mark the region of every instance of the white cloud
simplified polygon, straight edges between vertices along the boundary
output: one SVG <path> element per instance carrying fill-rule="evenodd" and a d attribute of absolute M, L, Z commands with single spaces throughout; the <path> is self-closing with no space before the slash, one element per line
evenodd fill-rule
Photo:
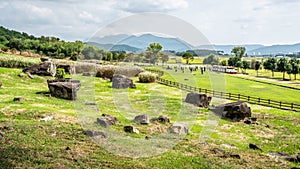
<path fill-rule="evenodd" d="M 115 4 L 115 7 L 122 10 L 133 13 L 148 12 L 167 12 L 175 10 L 183 9 L 188 7 L 188 5 L 187 1 L 183 0 L 122 0 L 124 1 L 119 1 L 119 2 Z"/>

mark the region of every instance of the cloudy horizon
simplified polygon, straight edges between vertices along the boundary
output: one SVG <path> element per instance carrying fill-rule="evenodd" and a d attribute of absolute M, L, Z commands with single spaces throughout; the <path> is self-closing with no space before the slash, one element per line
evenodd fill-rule
<path fill-rule="evenodd" d="M 185 21 L 191 24 L 195 27 L 213 44 L 223 45 L 226 44 L 261 44 L 265 45 L 280 44 L 291 44 L 300 43 L 300 23 L 298 22 L 300 5 L 300 1 L 296 0 L 259 0 L 261 1 L 245 0 L 241 1 L 235 0 L 224 1 L 220 0 L 204 0 L 200 1 L 194 0 L 146 0 L 142 1 L 138 0 L 101 0 L 103 1 L 90 0 L 82 2 L 78 0 L 64 0 L 54 1 L 48 0 L 44 1 L 40 0 L 31 0 L 23 1 L 14 0 L 10 1 L 0 1 L 0 26 L 38 36 L 44 35 L 49 36 L 55 36 L 65 40 L 71 41 L 78 40 L 85 41 L 94 35 L 100 29 L 113 22 L 128 16 L 148 12 L 155 12 L 163 14 L 167 14 Z"/>

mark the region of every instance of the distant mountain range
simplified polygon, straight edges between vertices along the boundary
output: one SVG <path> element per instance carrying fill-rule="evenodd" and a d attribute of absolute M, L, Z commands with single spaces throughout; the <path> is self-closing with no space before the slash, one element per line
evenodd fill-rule
<path fill-rule="evenodd" d="M 282 45 L 278 45 L 266 46 L 259 44 L 232 45 L 208 45 L 194 46 L 178 38 L 163 37 L 157 36 L 150 34 L 143 34 L 138 36 L 134 35 L 119 34 L 117 35 L 113 35 L 101 37 L 95 37 L 89 40 L 88 44 L 92 44 L 106 50 L 123 50 L 129 52 L 138 52 L 145 51 L 147 47 L 148 47 L 150 43 L 159 43 L 163 46 L 163 50 L 170 50 L 178 52 L 182 52 L 187 50 L 204 49 L 214 50 L 218 51 L 222 51 L 226 54 L 230 54 L 232 49 L 236 46 L 246 46 L 246 51 L 248 55 L 258 55 L 281 54 L 279 53 L 285 54 L 297 52 L 300 52 L 300 44 Z"/>

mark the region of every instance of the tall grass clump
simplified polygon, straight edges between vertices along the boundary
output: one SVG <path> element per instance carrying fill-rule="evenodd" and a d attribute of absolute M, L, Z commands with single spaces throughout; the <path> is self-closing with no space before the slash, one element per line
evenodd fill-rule
<path fill-rule="evenodd" d="M 2 55 L 4 54 L 0 55 L 0 67 L 13 68 L 23 68 L 31 66 L 35 64 L 36 64 L 40 63 L 39 59 L 26 57 L 13 55 Z"/>
<path fill-rule="evenodd" d="M 130 77 L 134 77 L 138 76 L 138 74 L 144 71 L 142 68 L 135 66 L 121 66 L 105 65 L 106 66 L 101 66 L 97 67 L 96 77 L 98 77 L 112 79 L 113 75 L 115 74 L 119 74 L 124 75 Z"/>
<path fill-rule="evenodd" d="M 143 72 L 138 75 L 139 81 L 139 82 L 146 83 L 150 83 L 155 82 L 157 75 L 157 74 L 149 72 Z"/>

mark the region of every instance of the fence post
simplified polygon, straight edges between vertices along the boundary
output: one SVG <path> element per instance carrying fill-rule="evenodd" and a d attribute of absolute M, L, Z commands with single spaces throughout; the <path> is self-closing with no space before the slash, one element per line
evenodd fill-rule
<path fill-rule="evenodd" d="M 229 99 L 231 99 L 231 93 L 229 93 Z"/>
<path fill-rule="evenodd" d="M 213 97 L 215 95 L 215 91 L 213 89 Z"/>
<path fill-rule="evenodd" d="M 260 98 L 258 98 L 258 103 L 260 103 Z"/>
<path fill-rule="evenodd" d="M 270 104 L 270 99 L 268 99 L 268 104 Z"/>
<path fill-rule="evenodd" d="M 240 100 L 240 94 L 238 94 L 238 100 Z"/>
<path fill-rule="evenodd" d="M 280 103 L 280 109 L 282 105 L 282 104 L 281 100 Z"/>
<path fill-rule="evenodd" d="M 293 103 L 291 103 L 291 108 L 293 111 Z"/>
<path fill-rule="evenodd" d="M 205 89 L 205 94 L 207 94 L 207 89 Z"/>
<path fill-rule="evenodd" d="M 250 101 L 250 96 L 248 96 L 248 101 Z"/>
<path fill-rule="evenodd" d="M 223 98 L 223 92 L 221 92 L 221 98 Z"/>

